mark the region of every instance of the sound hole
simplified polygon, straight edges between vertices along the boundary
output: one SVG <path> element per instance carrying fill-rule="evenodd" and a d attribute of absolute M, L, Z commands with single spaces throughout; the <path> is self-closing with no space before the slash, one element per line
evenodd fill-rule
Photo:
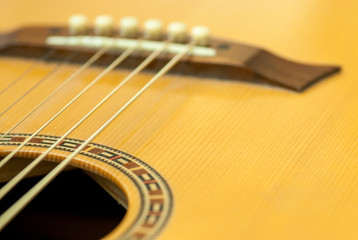
<path fill-rule="evenodd" d="M 98 239 L 104 236 L 116 227 L 124 216 L 126 210 L 93 180 L 80 170 L 75 170 L 62 173 L 23 210 L 0 234 L 0 239 Z M 32 177 L 21 182 L 7 197 L 3 199 L 0 207 L 2 212 L 13 202 L 19 198 L 25 191 L 39 181 L 40 177 Z"/>

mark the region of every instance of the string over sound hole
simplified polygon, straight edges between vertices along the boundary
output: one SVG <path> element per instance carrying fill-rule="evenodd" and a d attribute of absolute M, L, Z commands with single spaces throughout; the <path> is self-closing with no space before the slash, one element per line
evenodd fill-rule
<path fill-rule="evenodd" d="M 80 170 L 72 171 L 63 173 L 53 182 L 19 215 L 0 234 L 0 239 L 87 239 L 98 239 L 106 235 L 117 226 L 127 211 L 110 196 L 96 183 Z M 33 177 L 22 182 L 4 201 L 1 205 L 1 211 L 17 198 L 21 194 L 37 182 L 40 177 Z"/>

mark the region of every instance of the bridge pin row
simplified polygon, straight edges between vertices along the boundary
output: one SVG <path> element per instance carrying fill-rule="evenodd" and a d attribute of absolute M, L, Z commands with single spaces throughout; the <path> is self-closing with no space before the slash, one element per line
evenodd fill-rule
<path fill-rule="evenodd" d="M 119 36 L 126 38 L 135 38 L 140 37 L 141 34 L 139 21 L 133 17 L 123 17 L 119 23 Z M 162 40 L 164 26 L 160 20 L 154 19 L 150 19 L 144 22 L 142 32 L 142 38 L 150 40 Z M 97 35 L 109 36 L 114 34 L 115 30 L 115 26 L 113 18 L 109 15 L 100 15 L 95 18 L 94 25 L 94 33 Z M 181 22 L 171 22 L 167 28 L 166 37 L 169 41 L 181 43 L 188 41 L 187 32 L 187 25 Z M 84 35 L 88 32 L 89 26 L 89 21 L 87 17 L 83 15 L 72 15 L 69 20 L 69 32 L 73 35 Z M 210 32 L 208 28 L 204 26 L 196 26 L 191 29 L 190 38 L 198 45 L 204 46 L 209 44 Z"/>

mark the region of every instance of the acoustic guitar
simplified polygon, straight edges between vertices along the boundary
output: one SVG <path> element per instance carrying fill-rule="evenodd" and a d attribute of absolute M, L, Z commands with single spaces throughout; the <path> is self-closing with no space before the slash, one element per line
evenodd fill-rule
<path fill-rule="evenodd" d="M 102 237 L 106 239 L 356 239 L 358 235 L 358 164 L 358 90 L 356 13 L 357 3 L 350 1 L 262 1 L 160 1 L 103 1 L 94 3 L 82 1 L 43 2 L 5 1 L 1 4 L 0 71 L 0 179 L 3 183 L 0 192 L 2 213 L 0 217 L 1 239 L 32 238 L 24 231 L 40 221 L 38 213 L 30 217 L 28 222 L 19 221 L 23 210 L 50 184 L 52 199 L 43 201 L 40 207 L 52 206 L 62 209 L 64 201 L 84 206 L 89 213 L 106 207 L 115 215 L 119 213 L 117 202 L 126 209 L 122 221 L 120 216 L 108 225 L 102 215 L 74 239 L 94 239 Z M 37 239 L 68 239 L 67 231 L 75 231 L 77 223 L 82 221 L 67 215 L 60 224 L 51 219 L 41 223 Z M 88 189 L 90 195 L 78 200 L 82 182 L 74 169 L 81 169 L 97 182 Z M 93 229 L 101 224 L 109 226 L 101 235 L 92 235 Z M 73 171 L 77 174 L 65 183 L 53 184 L 61 176 L 69 177 Z M 64 187 L 64 199 L 56 202 L 57 188 Z M 46 235 L 53 225 L 61 225 L 53 236 Z M 66 26 L 66 18 L 77 11 L 87 15 L 73 15 Z M 73 230 L 60 230 L 67 221 Z M 19 188 L 27 180 L 32 185 Z M 15 201 L 7 201 L 12 193 Z"/>

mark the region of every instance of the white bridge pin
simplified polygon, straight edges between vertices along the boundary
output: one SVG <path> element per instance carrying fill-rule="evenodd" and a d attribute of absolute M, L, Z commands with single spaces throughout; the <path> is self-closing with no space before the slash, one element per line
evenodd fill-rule
<path fill-rule="evenodd" d="M 72 15 L 69 19 L 68 23 L 69 29 L 69 33 L 72 35 L 85 35 L 88 29 L 88 19 L 85 15 L 77 14 L 76 15 Z"/>
<path fill-rule="evenodd" d="M 150 19 L 146 21 L 145 20 L 144 27 L 144 33 L 143 31 L 144 38 L 151 40 L 156 40 L 160 39 L 162 33 L 163 25 L 161 21 L 156 19 Z"/>
<path fill-rule="evenodd" d="M 113 18 L 109 15 L 100 15 L 96 17 L 94 24 L 94 30 L 95 34 L 100 35 L 111 35 L 113 32 L 114 23 Z"/>
<path fill-rule="evenodd" d="M 168 29 L 168 34 L 167 32 L 168 39 L 169 41 L 178 42 L 183 42 L 185 41 L 187 28 L 186 24 L 185 24 L 181 22 L 173 22 L 169 24 Z"/>
<path fill-rule="evenodd" d="M 137 19 L 133 17 L 125 17 L 121 19 L 119 25 L 119 32 L 122 37 L 130 38 L 134 38 L 138 36 L 139 30 L 139 23 Z"/>
<path fill-rule="evenodd" d="M 191 37 L 195 44 L 201 46 L 206 46 L 209 44 L 210 38 L 210 29 L 205 26 L 195 26 L 197 27 L 193 27 L 191 31 Z"/>

